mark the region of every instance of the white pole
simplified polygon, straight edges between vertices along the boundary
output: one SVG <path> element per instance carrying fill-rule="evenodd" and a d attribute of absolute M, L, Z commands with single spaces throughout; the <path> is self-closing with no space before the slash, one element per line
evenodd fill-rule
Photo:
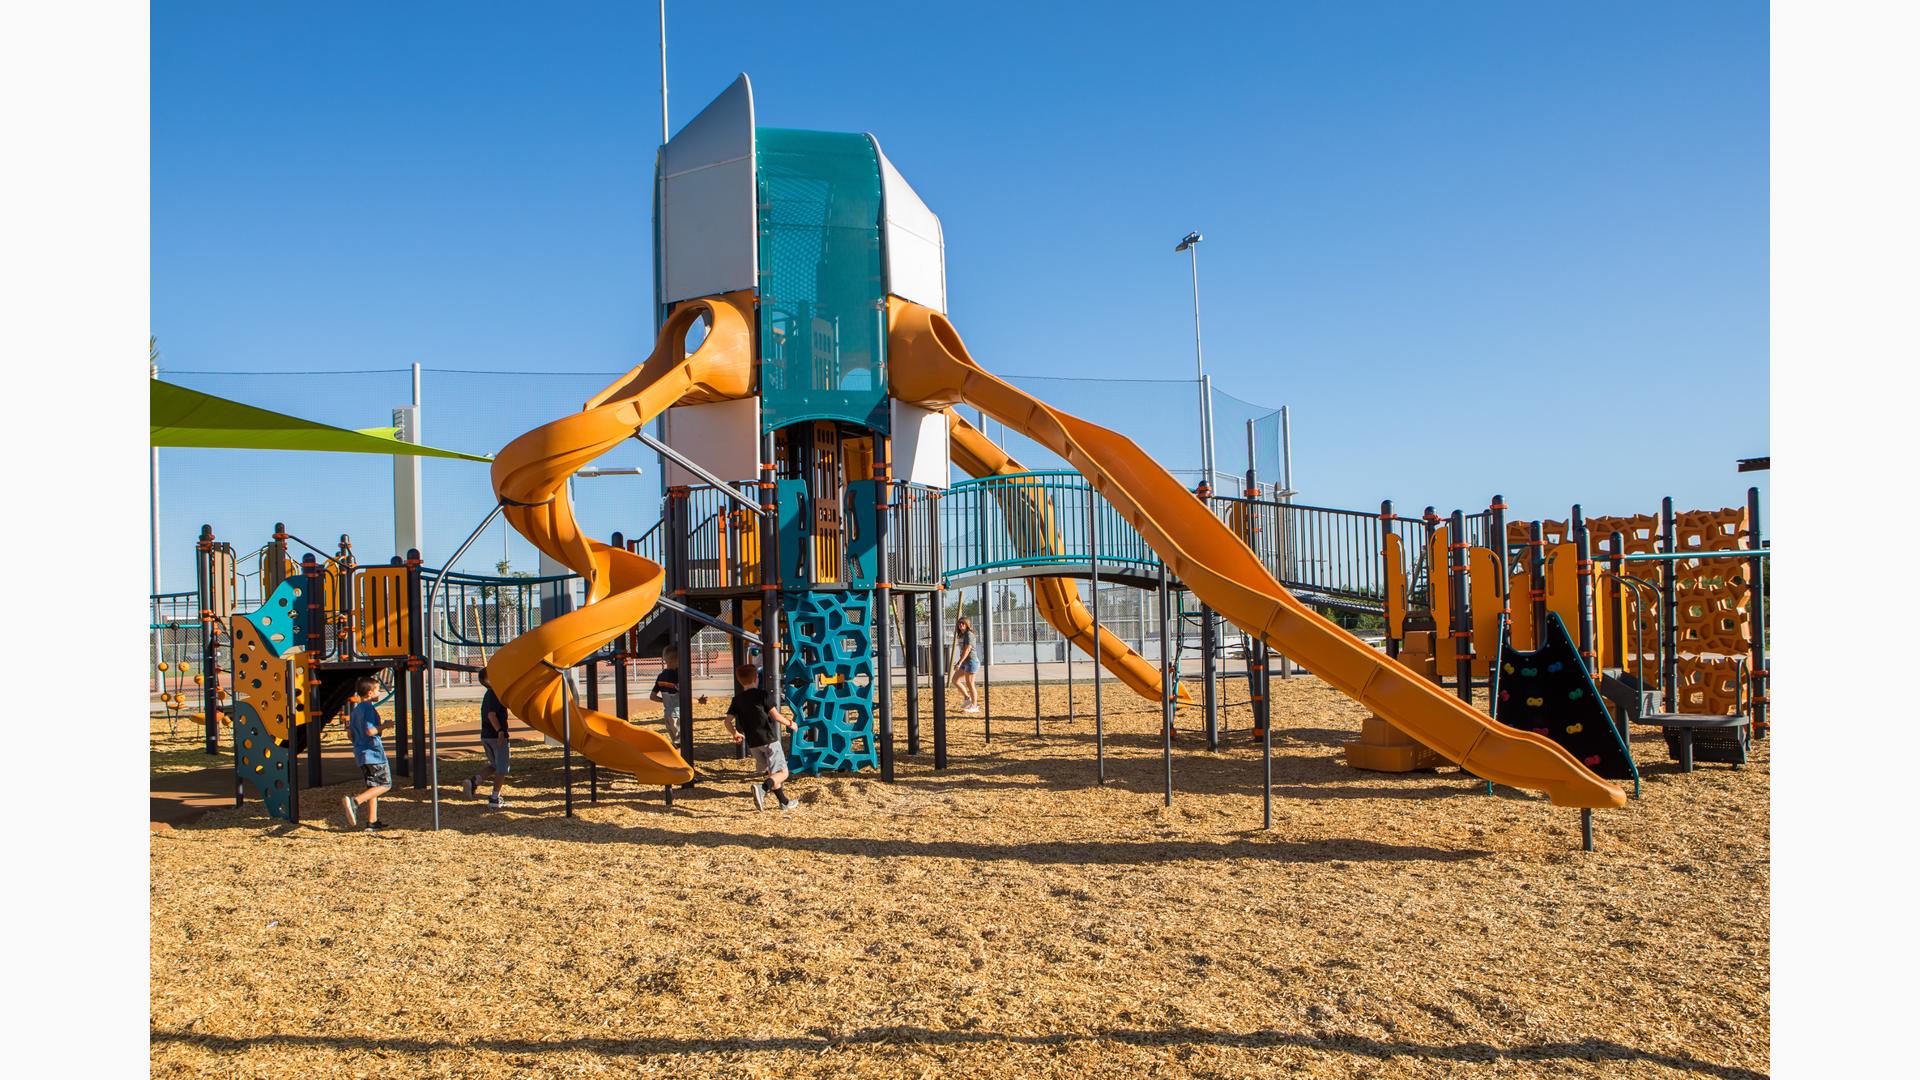
<path fill-rule="evenodd" d="M 1282 473 L 1283 489 L 1290 499 L 1293 492 L 1293 480 L 1292 473 L 1289 406 L 1283 405 L 1281 409 Z"/>
<path fill-rule="evenodd" d="M 150 512 L 151 546 L 150 591 L 153 595 L 151 601 L 151 629 L 153 656 L 149 674 L 157 681 L 160 677 L 157 665 L 164 660 L 163 631 L 158 628 L 162 620 L 161 604 L 157 597 L 161 589 L 161 533 L 159 509 L 159 448 L 153 447 L 150 456 Z M 153 689 L 160 689 L 162 685 L 156 684 Z"/>
<path fill-rule="evenodd" d="M 659 0 L 660 64 L 661 94 L 661 139 L 663 144 L 670 140 L 668 102 L 666 15 L 666 0 Z"/>
<path fill-rule="evenodd" d="M 1202 464 L 1204 481 L 1211 489 L 1214 473 L 1214 444 L 1209 383 L 1205 375 L 1202 345 L 1200 306 L 1197 272 L 1197 247 L 1201 237 L 1195 231 L 1183 243 L 1190 257 L 1195 336 L 1196 380 L 1200 395 L 1200 418 L 1203 429 Z"/>
<path fill-rule="evenodd" d="M 396 455 L 392 460 L 393 477 L 395 554 L 404 557 L 409 549 L 425 551 L 422 499 L 422 460 L 416 455 Z M 417 444 L 423 443 L 422 418 L 421 366 L 415 362 L 411 367 L 411 405 L 393 409 L 399 440 Z"/>

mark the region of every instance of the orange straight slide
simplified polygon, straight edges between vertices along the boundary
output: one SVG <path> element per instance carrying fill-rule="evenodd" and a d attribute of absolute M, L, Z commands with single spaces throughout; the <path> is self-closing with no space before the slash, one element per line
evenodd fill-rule
<path fill-rule="evenodd" d="M 750 293 L 681 303 L 661 329 L 653 355 L 573 414 L 523 434 L 499 453 L 492 467 L 492 481 L 510 524 L 539 549 L 585 578 L 588 593 L 582 608 L 545 622 L 500 648 L 486 668 L 493 687 L 510 711 L 547 736 L 565 739 L 569 693 L 555 667 L 565 671 L 637 623 L 657 603 L 662 587 L 663 569 L 649 560 L 582 536 L 571 508 L 567 481 L 575 471 L 628 439 L 667 407 L 748 397 L 754 383 Z M 598 765 L 630 774 L 649 785 L 690 782 L 694 773 L 665 736 L 605 713 L 578 707 L 571 718 L 571 746 Z M 708 335 L 690 356 L 685 351 L 686 334 L 703 317 L 709 322 Z"/>
<path fill-rule="evenodd" d="M 1114 432 L 1054 409 L 982 369 L 969 355 L 958 333 L 943 315 L 911 302 L 890 298 L 888 375 L 893 396 L 933 409 L 969 403 L 1069 461 L 1130 522 L 1166 563 L 1171 573 L 1217 613 L 1291 658 L 1410 736 L 1479 777 L 1509 786 L 1544 792 L 1558 805 L 1592 808 L 1625 806 L 1625 792 L 1594 775 L 1562 748 L 1541 737 L 1502 726 L 1325 619 L 1290 595 L 1233 532 L 1135 444 Z"/>

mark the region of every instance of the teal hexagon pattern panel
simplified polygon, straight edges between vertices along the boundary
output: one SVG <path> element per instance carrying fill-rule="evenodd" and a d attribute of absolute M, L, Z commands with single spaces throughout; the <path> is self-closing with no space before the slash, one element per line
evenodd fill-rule
<path fill-rule="evenodd" d="M 789 764 L 796 776 L 878 767 L 877 745 L 874 738 L 874 669 L 871 624 L 873 592 L 861 590 L 787 592 L 780 596 L 792 653 L 783 672 L 783 690 L 796 715 L 797 730 L 790 736 Z"/>

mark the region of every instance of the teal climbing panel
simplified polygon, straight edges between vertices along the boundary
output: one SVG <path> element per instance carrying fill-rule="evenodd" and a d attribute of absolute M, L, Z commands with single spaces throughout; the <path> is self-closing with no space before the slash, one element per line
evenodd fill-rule
<path fill-rule="evenodd" d="M 293 649 L 303 647 L 305 643 L 306 606 L 304 602 L 304 580 L 300 578 L 289 578 L 282 581 L 267 598 L 260 609 L 240 615 L 255 626 L 274 657 L 283 657 Z"/>
<path fill-rule="evenodd" d="M 814 581 L 813 550 L 811 525 L 812 517 L 807 483 L 803 480 L 789 479 L 776 481 L 777 514 L 776 521 L 781 579 L 789 583 L 810 583 Z"/>
<path fill-rule="evenodd" d="M 873 708 L 874 670 L 871 625 L 873 593 L 864 589 L 781 593 L 781 601 L 791 653 L 783 674 L 783 689 L 798 726 L 790 738 L 789 764 L 796 776 L 878 767 Z"/>
<path fill-rule="evenodd" d="M 235 768 L 239 781 L 254 789 L 272 818 L 291 821 L 292 741 L 277 739 L 268 731 L 257 708 L 247 700 L 264 690 L 268 679 L 285 678 L 286 696 L 270 707 L 287 711 L 272 718 L 290 730 L 302 720 L 303 705 L 283 658 L 305 645 L 305 579 L 291 578 L 281 581 L 258 610 L 239 614 L 272 658 L 245 656 L 245 650 L 257 650 L 260 644 L 244 645 L 236 639 L 235 678 L 252 678 L 251 687 L 237 687 L 236 699 L 230 707 L 235 751 Z M 270 666 L 276 670 L 271 676 L 266 669 Z"/>
<path fill-rule="evenodd" d="M 269 734 L 252 706 L 236 702 L 231 710 L 237 773 L 241 780 L 254 789 L 272 819 L 291 820 L 291 753 L 286 743 L 275 739 Z"/>

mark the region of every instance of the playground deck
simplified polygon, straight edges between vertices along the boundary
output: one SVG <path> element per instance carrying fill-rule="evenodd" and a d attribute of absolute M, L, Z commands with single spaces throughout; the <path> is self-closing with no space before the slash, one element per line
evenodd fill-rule
<path fill-rule="evenodd" d="M 658 790 L 615 784 L 570 822 L 561 816 L 557 750 L 520 747 L 510 809 L 493 814 L 455 794 L 435 835 L 421 794 L 402 788 L 382 811 L 398 828 L 379 837 L 340 829 L 337 816 L 295 829 L 228 807 L 152 837 L 152 1061 L 156 1075 L 723 1075 L 1674 1076 L 1759 1077 L 1768 1069 L 1768 744 L 1749 767 L 1676 774 L 1654 733 L 1633 740 L 1648 777 L 1641 801 L 1597 816 L 1599 852 L 1580 853 L 1577 814 L 1509 789 L 1489 798 L 1455 772 L 1377 776 L 1345 767 L 1339 745 L 1359 730 L 1360 709 L 1311 678 L 1276 683 L 1276 828 L 1260 831 L 1259 764 L 1244 705 L 1229 710 L 1235 745 L 1210 755 L 1184 716 L 1173 809 L 1161 806 L 1157 707 L 1108 692 L 1110 784 L 1094 787 L 1089 692 L 1081 685 L 1078 721 L 1047 719 L 1036 738 L 1027 688 L 995 686 L 995 739 L 983 746 L 978 717 L 955 717 L 952 771 L 907 758 L 891 788 L 870 777 L 797 780 L 801 812 L 756 814 L 739 785 L 711 783 L 663 811 Z M 702 763 L 728 772 L 715 724 L 701 724 Z M 1065 687 L 1047 686 L 1042 713 L 1062 715 Z M 448 791 L 479 760 L 446 762 Z M 450 705 L 448 726 L 470 725 L 472 705 Z"/>

